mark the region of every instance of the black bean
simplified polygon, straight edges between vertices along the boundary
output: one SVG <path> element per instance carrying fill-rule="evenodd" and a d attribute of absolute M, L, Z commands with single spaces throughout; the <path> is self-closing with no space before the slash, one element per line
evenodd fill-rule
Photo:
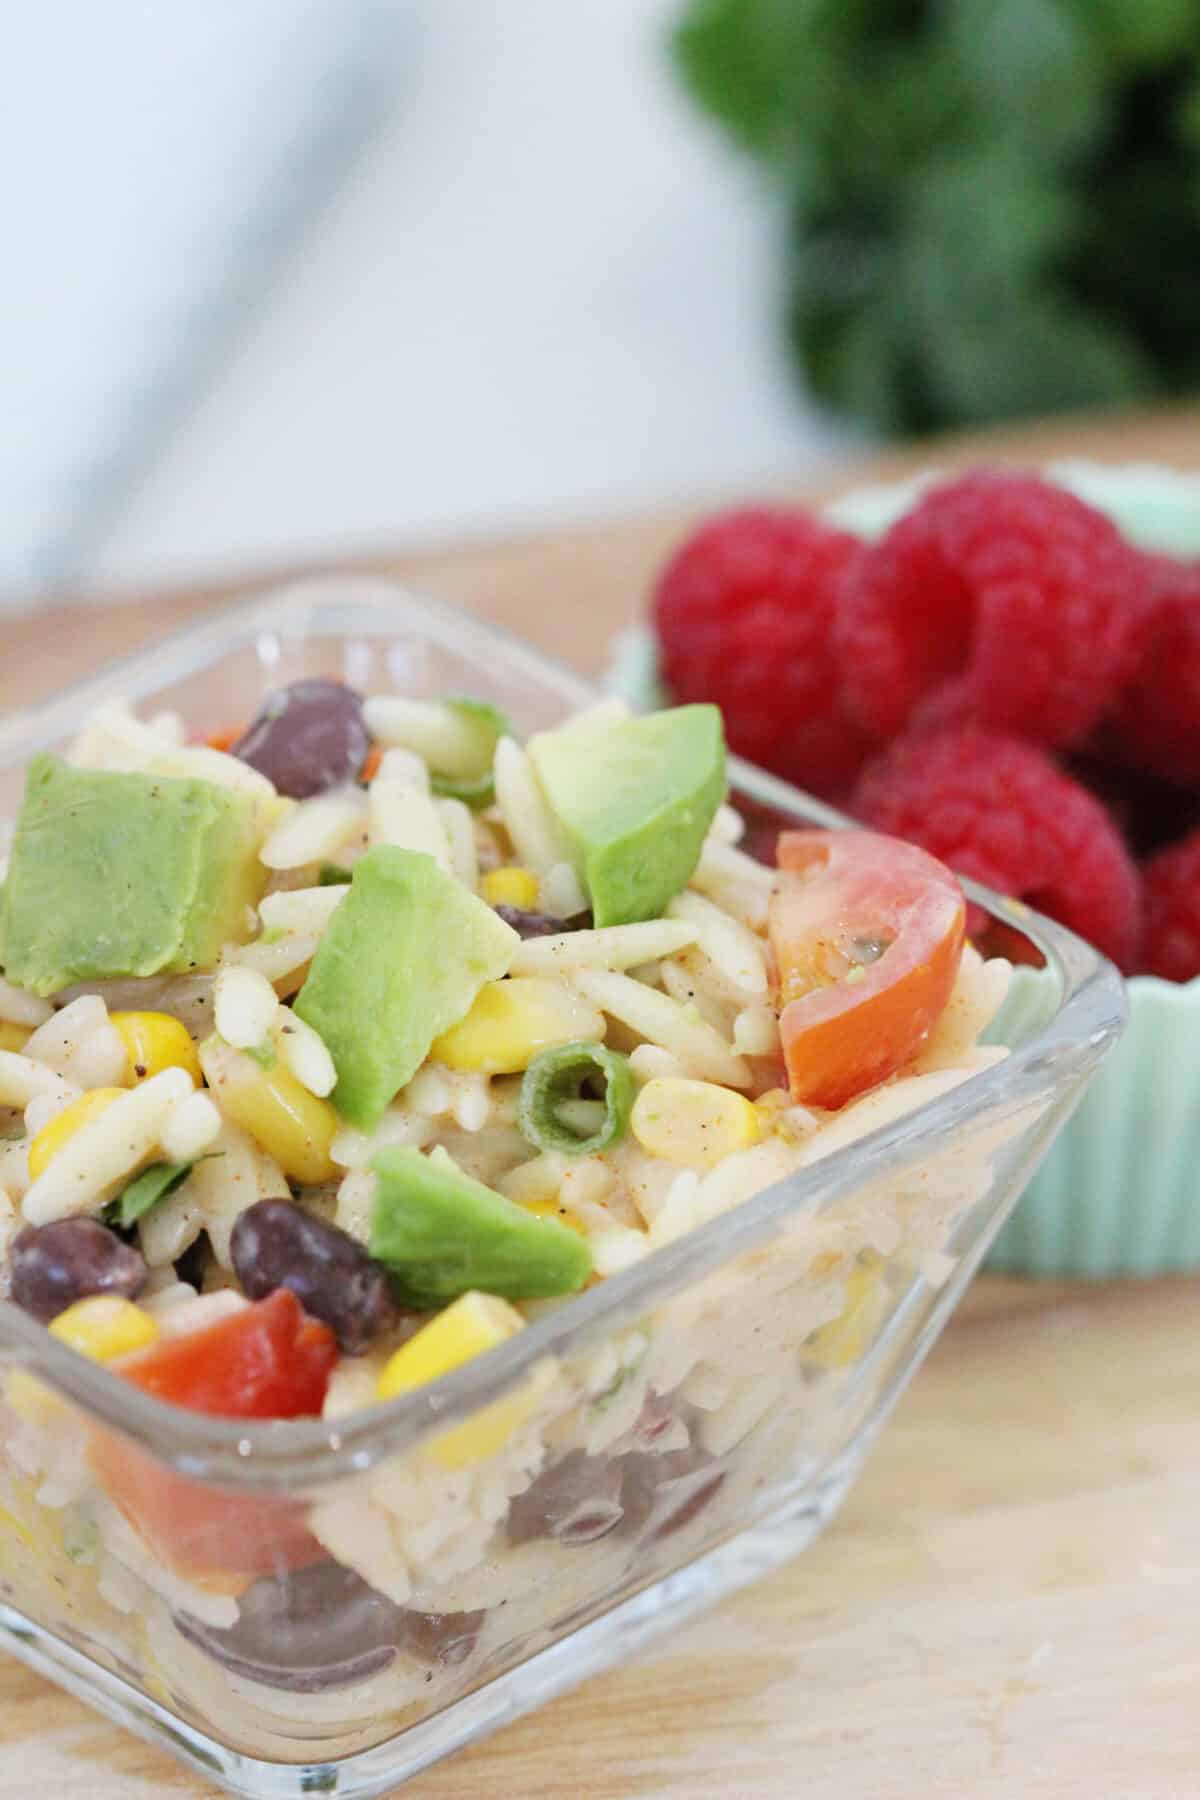
<path fill-rule="evenodd" d="M 541 1473 L 530 1487 L 511 1502 L 506 1529 L 510 1541 L 516 1544 L 548 1536 L 567 1546 L 589 1543 L 609 1534 L 621 1521 L 624 1511 L 621 1503 L 622 1469 L 617 1461 L 574 1451 Z"/>
<path fill-rule="evenodd" d="M 590 929 L 594 918 L 589 910 L 566 919 L 501 903 L 494 908 L 498 915 L 525 939 L 583 929 Z"/>
<path fill-rule="evenodd" d="M 632 1534 L 644 1531 L 646 1542 L 657 1542 L 688 1525 L 716 1494 L 725 1481 L 726 1471 L 715 1459 L 696 1446 L 656 1455 L 633 1454 L 624 1458 L 621 1496 L 623 1511 L 622 1532 Z"/>
<path fill-rule="evenodd" d="M 195 1288 L 198 1292 L 202 1291 L 204 1280 L 212 1261 L 212 1253 L 206 1234 L 202 1231 L 191 1245 L 175 1260 L 174 1267 L 177 1279 Z"/>
<path fill-rule="evenodd" d="M 176 1627 L 189 1639 L 230 1670 L 273 1687 L 302 1693 L 342 1686 L 374 1674 L 393 1660 L 402 1635 L 400 1609 L 350 1570 L 330 1561 L 282 1575 L 258 1580 L 242 1595 L 237 1623 L 228 1629 L 217 1629 L 183 1612 L 175 1614 Z"/>
<path fill-rule="evenodd" d="M 250 1299 L 261 1299 L 283 1285 L 291 1289 L 308 1313 L 331 1326 L 344 1353 L 360 1354 L 375 1337 L 400 1321 L 386 1272 L 349 1233 L 312 1215 L 288 1199 L 259 1200 L 238 1216 L 231 1237 L 233 1269 Z"/>
<path fill-rule="evenodd" d="M 474 1651 L 485 1616 L 484 1611 L 476 1611 L 441 1614 L 404 1610 L 398 1615 L 402 1646 L 413 1656 L 427 1663 L 451 1666 L 464 1662 Z"/>
<path fill-rule="evenodd" d="M 233 1672 L 270 1686 L 296 1692 L 316 1692 L 361 1680 L 387 1666 L 399 1648 L 426 1664 L 453 1666 L 466 1660 L 474 1650 L 485 1615 L 482 1611 L 434 1615 L 400 1608 L 350 1570 L 330 1561 L 283 1575 L 259 1579 L 242 1595 L 237 1623 L 228 1629 L 215 1628 L 182 1611 L 174 1616 L 180 1633 Z"/>
<path fill-rule="evenodd" d="M 360 694 L 340 682 L 317 678 L 297 681 L 270 694 L 250 727 L 232 747 L 232 754 L 269 778 L 280 793 L 298 799 L 313 796 L 356 778 L 371 747 Z"/>
<path fill-rule="evenodd" d="M 134 1299 L 147 1280 L 147 1267 L 139 1251 L 95 1218 L 77 1217 L 38 1226 L 25 1226 L 14 1239 L 9 1252 L 11 1296 L 16 1304 L 43 1322 L 48 1322 L 74 1302 L 89 1295 L 112 1294 Z"/>
<path fill-rule="evenodd" d="M 644 1444 L 653 1443 L 667 1431 L 676 1420 L 677 1412 L 671 1395 L 649 1390 L 646 1395 L 642 1409 L 634 1428 L 636 1440 Z"/>

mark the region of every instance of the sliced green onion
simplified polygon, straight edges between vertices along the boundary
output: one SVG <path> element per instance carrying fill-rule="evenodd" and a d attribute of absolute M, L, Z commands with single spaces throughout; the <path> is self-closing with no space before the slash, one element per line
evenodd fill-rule
<path fill-rule="evenodd" d="M 161 1201 L 182 1184 L 194 1166 L 194 1162 L 179 1164 L 162 1162 L 150 1165 L 138 1175 L 106 1209 L 109 1221 L 123 1229 L 129 1228 Z"/>
<path fill-rule="evenodd" d="M 478 741 L 479 753 L 477 774 L 450 776 L 430 766 L 431 789 L 438 795 L 461 800 L 474 807 L 482 807 L 490 804 L 494 797 L 493 760 L 496 746 L 501 738 L 512 734 L 512 728 L 505 714 L 489 703 L 468 698 L 444 700 L 445 708 L 471 728 Z"/>
<path fill-rule="evenodd" d="M 523 1076 L 517 1104 L 517 1122 L 524 1137 L 539 1150 L 586 1156 L 606 1149 L 625 1134 L 634 1098 L 635 1082 L 627 1057 L 602 1045 L 581 1041 L 547 1049 L 534 1058 Z M 572 1128 L 572 1119 L 582 1123 L 575 1109 L 577 1103 L 600 1098 L 586 1089 L 597 1081 L 603 1085 L 603 1120 L 589 1135 Z"/>
<path fill-rule="evenodd" d="M 352 878 L 352 870 L 332 862 L 326 862 L 321 864 L 318 877 L 318 884 L 322 887 L 350 884 Z"/>

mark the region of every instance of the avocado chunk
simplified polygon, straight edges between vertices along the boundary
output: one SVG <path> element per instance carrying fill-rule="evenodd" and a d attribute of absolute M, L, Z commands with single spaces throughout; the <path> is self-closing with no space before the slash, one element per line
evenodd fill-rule
<path fill-rule="evenodd" d="M 466 1015 L 482 985 L 506 973 L 520 938 L 495 912 L 424 853 L 379 845 L 355 863 L 350 887 L 319 943 L 308 977 L 295 1002 L 295 1012 L 319 1033 L 331 1053 L 339 1078 L 332 1098 L 349 1123 L 369 1131 L 426 1058 L 433 1040 Z"/>
<path fill-rule="evenodd" d="M 714 705 L 692 705 L 616 722 L 570 725 L 532 738 L 527 748 L 548 803 L 566 833 L 576 870 L 589 894 L 597 928 L 654 918 L 687 883 L 695 867 L 706 834 L 725 792 L 725 752 L 721 715 Z"/>
<path fill-rule="evenodd" d="M 392 1148 L 379 1151 L 370 1163 L 376 1177 L 369 1246 L 370 1256 L 387 1267 L 400 1300 L 423 1311 L 440 1307 L 467 1291 L 477 1290 L 512 1300 L 543 1298 L 578 1291 L 592 1272 L 591 1250 L 577 1233 L 554 1219 L 537 1216 L 461 1172 L 443 1150 L 427 1156 L 408 1148 Z"/>
<path fill-rule="evenodd" d="M 183 972 L 216 965 L 223 944 L 247 937 L 247 913 L 260 897 L 267 875 L 258 858 L 262 819 L 255 798 L 204 780 L 80 769 L 53 756 L 43 754 L 32 761 L 16 829 L 0 915 L 0 961 L 9 980 L 43 997 L 78 981 Z"/>

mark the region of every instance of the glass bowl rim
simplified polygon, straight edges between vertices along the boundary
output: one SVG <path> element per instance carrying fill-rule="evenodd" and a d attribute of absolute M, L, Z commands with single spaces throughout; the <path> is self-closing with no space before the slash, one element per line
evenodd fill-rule
<path fill-rule="evenodd" d="M 240 1492 L 293 1492 L 363 1472 L 497 1398 L 540 1361 L 634 1321 L 654 1304 L 767 1238 L 783 1221 L 810 1208 L 818 1211 L 925 1149 L 945 1149 L 957 1128 L 1000 1105 L 1016 1106 L 1083 1078 L 1119 1036 L 1127 1014 L 1123 980 L 1110 962 L 1076 935 L 1022 905 L 966 880 L 964 890 L 993 918 L 1030 936 L 1058 974 L 1062 990 L 1054 1015 L 1008 1056 L 904 1116 L 757 1193 L 529 1324 L 516 1338 L 417 1391 L 340 1418 L 276 1422 L 224 1419 L 192 1412 L 147 1395 L 59 1341 L 9 1301 L 0 1301 L 0 1364 L 19 1364 L 87 1413 L 90 1422 L 119 1432 L 177 1472 Z M 179 631 L 0 723 L 0 767 L 28 754 L 27 735 L 65 737 L 85 713 L 126 686 L 167 685 L 266 632 L 311 632 L 321 611 L 398 612 L 454 651 L 497 646 L 582 705 L 605 697 L 600 688 L 515 635 L 444 602 L 372 576 L 334 576 L 303 581 Z M 738 758 L 729 758 L 730 786 L 760 802 L 833 830 L 854 825 L 847 816 Z"/>

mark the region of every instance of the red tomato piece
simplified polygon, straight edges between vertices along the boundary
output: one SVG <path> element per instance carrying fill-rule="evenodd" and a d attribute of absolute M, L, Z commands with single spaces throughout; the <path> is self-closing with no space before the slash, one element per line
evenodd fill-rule
<path fill-rule="evenodd" d="M 228 752 L 244 733 L 245 726 L 230 726 L 216 729 L 202 735 L 195 741 L 223 752 Z"/>
<path fill-rule="evenodd" d="M 266 1298 L 202 1330 L 167 1340 L 123 1365 L 122 1376 L 158 1398 L 203 1413 L 226 1417 L 287 1419 L 320 1413 L 331 1369 L 337 1359 L 336 1341 L 329 1327 L 307 1316 L 291 1289 L 279 1288 Z"/>
<path fill-rule="evenodd" d="M 181 1476 L 146 1453 L 111 1435 L 95 1436 L 89 1457 L 96 1477 L 154 1555 L 181 1576 L 211 1590 L 235 1593 L 255 1578 L 306 1566 L 329 1555 L 308 1529 L 306 1508 L 301 1503 L 229 1492 Z"/>
<path fill-rule="evenodd" d="M 777 852 L 780 874 L 769 908 L 769 933 L 780 974 L 780 1027 L 792 1097 L 800 1103 L 835 1109 L 880 1083 L 914 1057 L 926 1041 L 949 999 L 961 958 L 965 932 L 965 900 L 956 878 L 942 863 L 917 847 L 872 831 L 813 831 L 782 833 Z"/>
<path fill-rule="evenodd" d="M 92 1440 L 91 1462 L 99 1481 L 154 1552 L 178 1572 L 203 1585 L 237 1587 L 222 1578 L 256 1576 L 303 1566 L 327 1555 L 308 1530 L 303 1504 L 223 1491 L 182 1476 L 121 1439 L 103 1433 Z M 122 1376 L 159 1398 L 199 1412 L 237 1418 L 294 1418 L 319 1413 L 338 1350 L 331 1330 L 306 1315 L 291 1290 L 283 1289 L 208 1328 L 163 1343 L 122 1366 Z"/>

